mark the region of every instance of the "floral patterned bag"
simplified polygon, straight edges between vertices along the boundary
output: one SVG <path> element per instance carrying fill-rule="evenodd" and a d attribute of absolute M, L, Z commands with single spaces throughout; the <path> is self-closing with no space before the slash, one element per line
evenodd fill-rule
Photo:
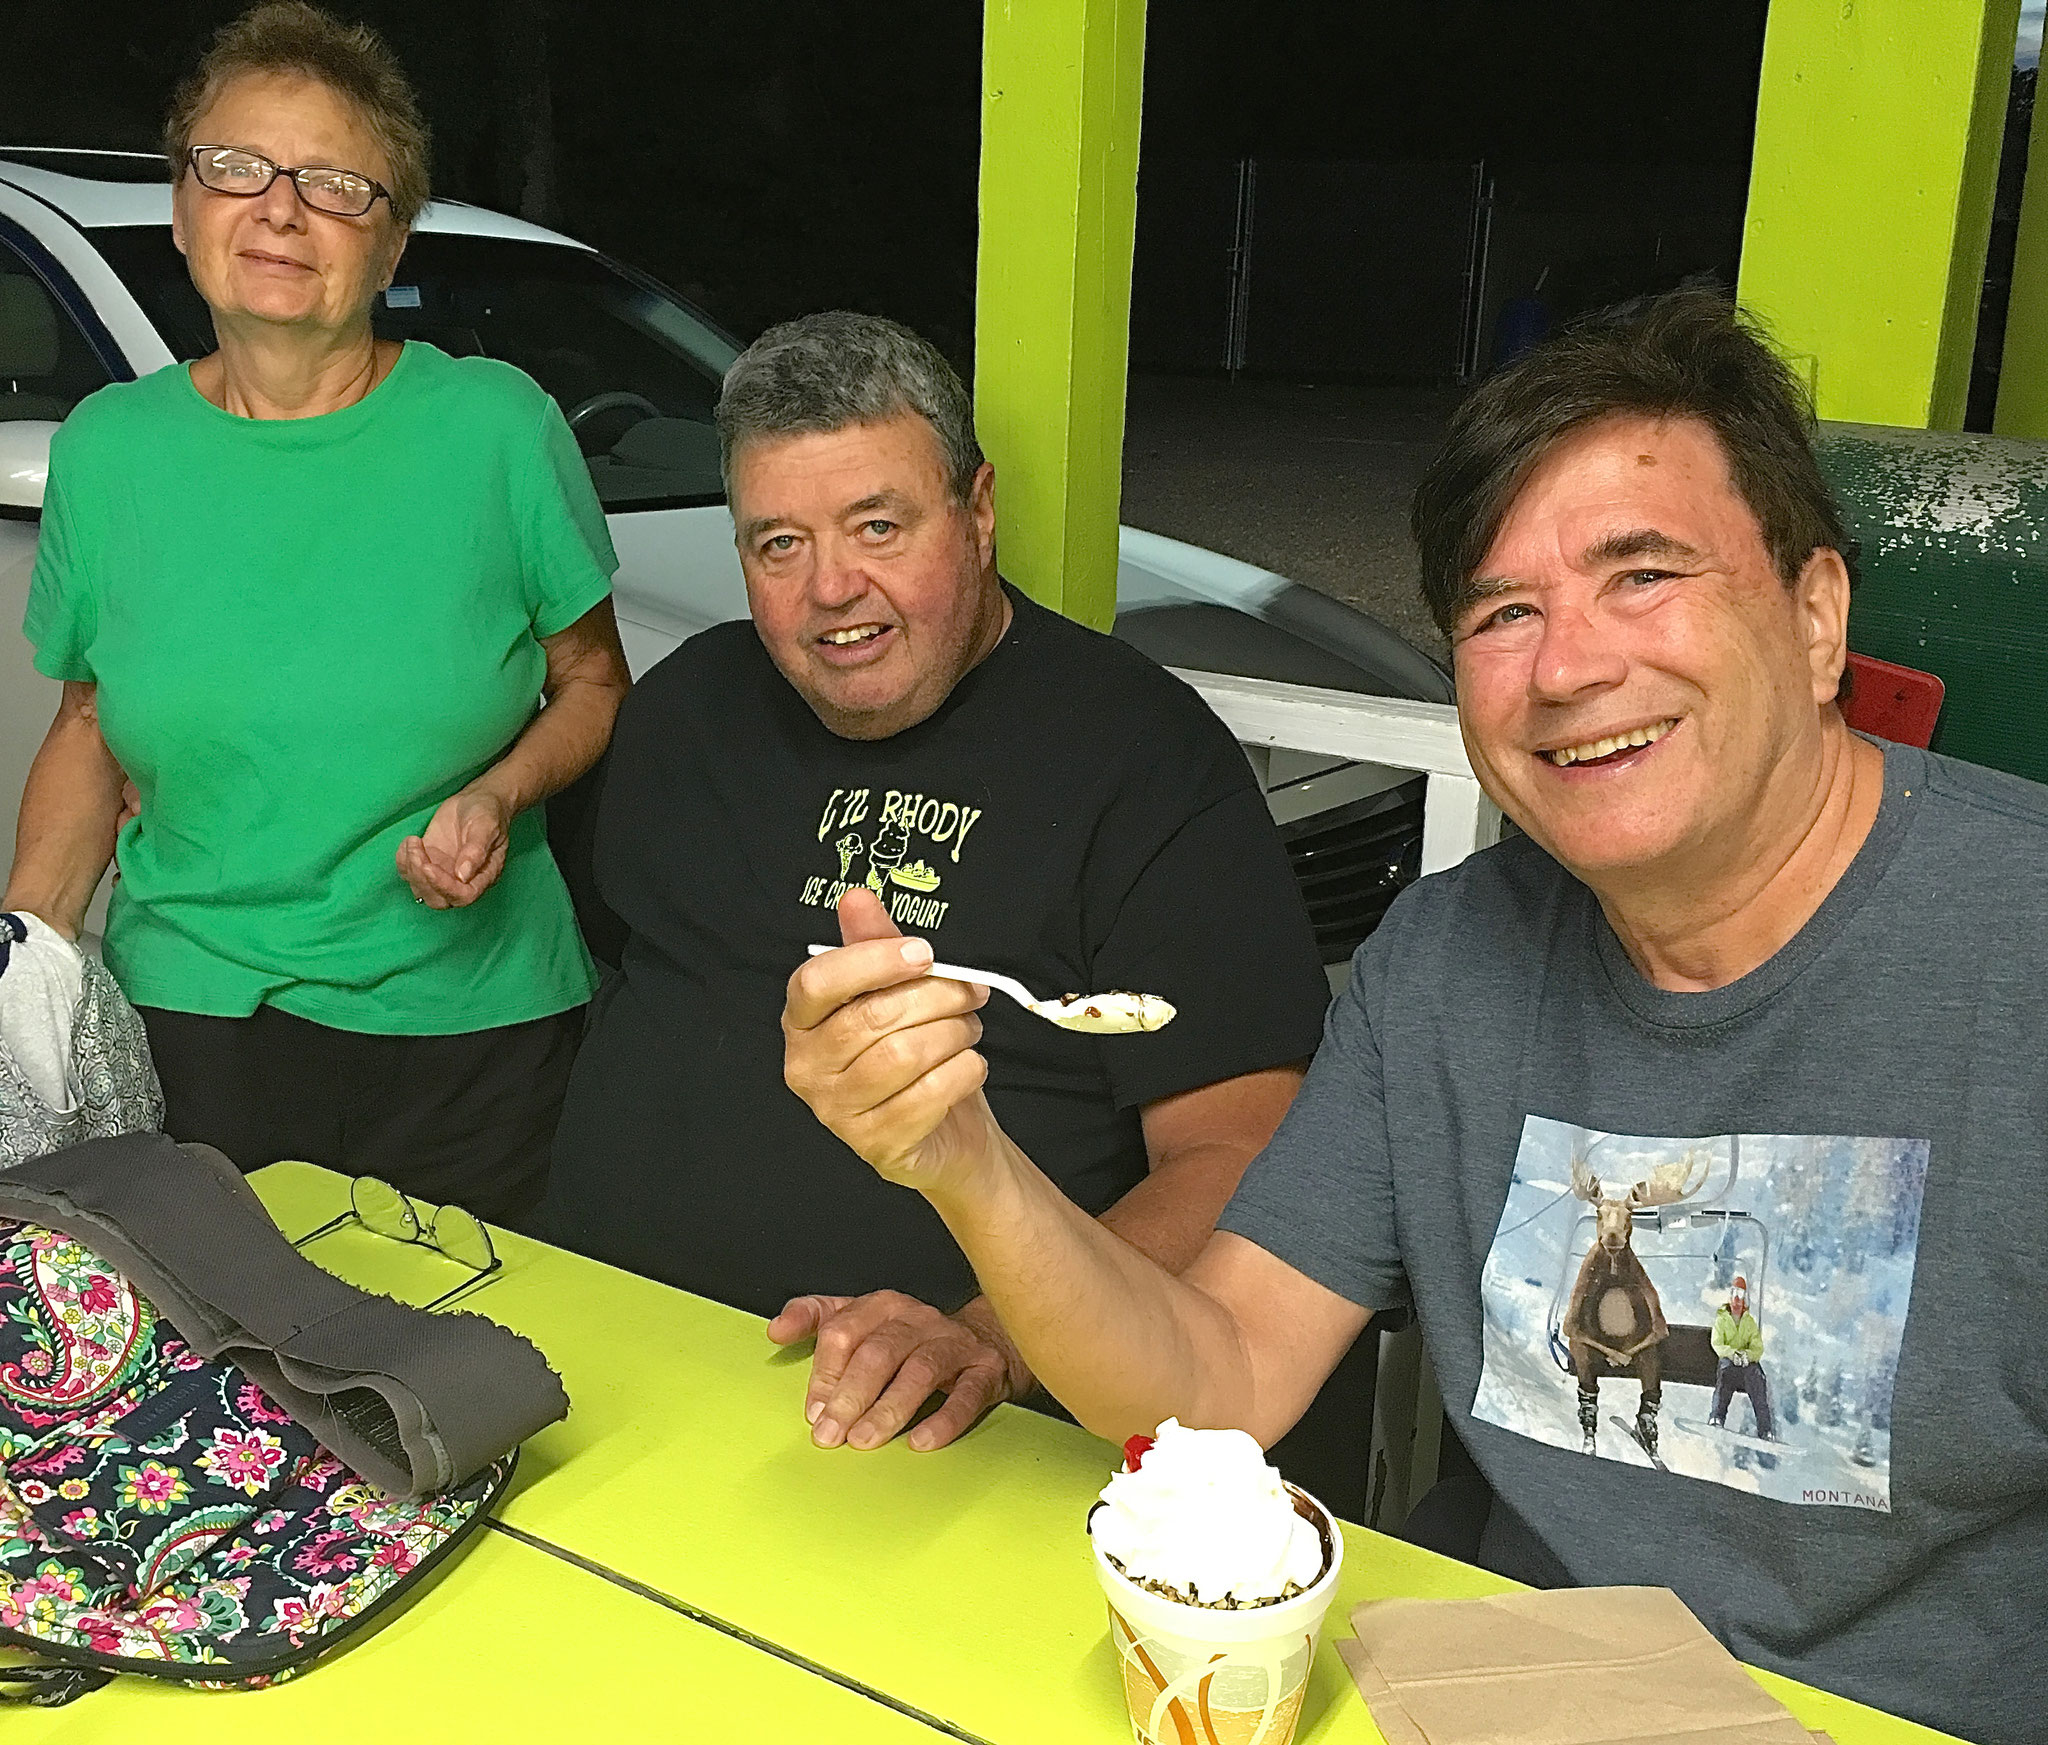
<path fill-rule="evenodd" d="M 482 1522 L 510 1479 L 516 1450 L 448 1492 L 408 1501 L 378 1490 L 345 1468 L 231 1362 L 198 1358 L 123 1277 L 70 1235 L 0 1217 L 0 1644 L 33 1651 L 34 1665 L 0 1670 L 0 1676 L 30 1686 L 36 1703 L 65 1702 L 128 1670 L 224 1689 L 258 1687 L 287 1679 L 359 1633 L 418 1587 Z"/>

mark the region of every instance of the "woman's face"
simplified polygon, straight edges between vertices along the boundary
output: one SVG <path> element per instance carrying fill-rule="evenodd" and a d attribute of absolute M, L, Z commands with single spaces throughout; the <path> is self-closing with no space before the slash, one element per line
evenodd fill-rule
<path fill-rule="evenodd" d="M 332 332 L 367 323 L 373 299 L 390 281 L 408 234 L 393 218 L 388 200 L 379 199 L 365 217 L 340 217 L 306 206 L 290 178 L 281 175 L 256 197 L 215 192 L 204 187 L 187 165 L 174 190 L 173 234 L 199 291 L 220 324 L 241 319 Z M 391 166 L 353 106 L 324 84 L 294 76 L 252 75 L 230 82 L 196 121 L 192 142 L 254 152 L 285 168 L 320 166 L 351 170 L 389 186 Z"/>

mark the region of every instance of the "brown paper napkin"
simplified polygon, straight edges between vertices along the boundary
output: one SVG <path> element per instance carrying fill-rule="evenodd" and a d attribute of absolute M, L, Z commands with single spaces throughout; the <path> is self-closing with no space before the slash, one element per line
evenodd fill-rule
<path fill-rule="evenodd" d="M 1808 1745 L 1815 1738 L 1757 1684 L 1669 1590 L 1657 1588 L 1584 1588 L 1511 1593 L 1472 1600 L 1385 1600 L 1360 1604 L 1349 1615 L 1357 1638 L 1337 1645 L 1388 1745 L 1638 1745 L 1681 1738 L 1688 1745 Z"/>

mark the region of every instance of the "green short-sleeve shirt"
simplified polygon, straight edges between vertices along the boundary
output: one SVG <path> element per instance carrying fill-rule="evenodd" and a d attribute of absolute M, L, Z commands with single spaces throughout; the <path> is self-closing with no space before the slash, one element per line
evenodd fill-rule
<path fill-rule="evenodd" d="M 394 867 L 399 841 L 423 829 L 439 803 L 503 755 L 538 707 L 546 660 L 539 644 L 605 599 L 617 564 L 601 508 L 560 409 L 521 371 L 414 342 L 361 403 L 302 420 L 245 420 L 205 401 L 182 364 L 90 396 L 58 431 L 24 629 L 48 677 L 97 683 L 101 731 L 143 797 L 140 815 L 121 830 L 105 956 L 135 1003 L 236 1017 L 265 1004 L 341 1030 L 438 1035 L 495 1027 L 562 1011 L 588 998 L 595 980 L 537 810 L 516 819 L 502 877 L 471 907 L 436 912 L 416 903 Z"/>

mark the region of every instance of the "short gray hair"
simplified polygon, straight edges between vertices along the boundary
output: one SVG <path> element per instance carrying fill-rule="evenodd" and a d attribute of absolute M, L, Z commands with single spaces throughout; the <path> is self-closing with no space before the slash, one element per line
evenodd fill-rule
<path fill-rule="evenodd" d="M 967 502 L 984 457 L 975 433 L 971 397 L 938 348 L 906 327 L 888 319 L 841 310 L 809 315 L 772 327 L 743 352 L 726 373 L 716 412 L 723 474 L 730 498 L 733 458 L 742 445 L 753 440 L 830 432 L 914 413 L 930 425 L 939 443 L 951 490 L 958 501 Z"/>
<path fill-rule="evenodd" d="M 227 86 L 244 77 L 291 76 L 323 85 L 353 107 L 384 153 L 390 166 L 389 207 L 399 226 L 411 226 L 429 201 L 430 134 L 412 86 L 385 40 L 365 24 L 347 24 L 301 0 L 266 0 L 222 27 L 196 68 L 176 89 L 165 124 L 164 145 L 174 187 L 187 172 L 194 127 Z"/>

